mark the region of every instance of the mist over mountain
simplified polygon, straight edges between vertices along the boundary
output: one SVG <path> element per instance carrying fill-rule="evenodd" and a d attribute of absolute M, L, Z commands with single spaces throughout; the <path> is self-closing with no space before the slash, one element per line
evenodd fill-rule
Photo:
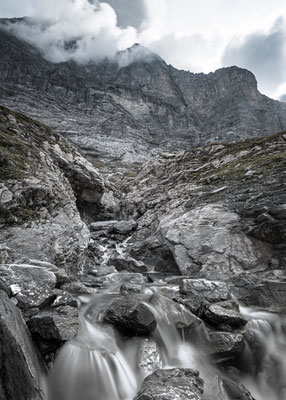
<path fill-rule="evenodd" d="M 125 162 L 144 160 L 159 152 L 179 150 L 191 146 L 216 141 L 231 141 L 256 136 L 263 136 L 286 129 L 286 105 L 262 95 L 258 92 L 256 79 L 251 72 L 237 67 L 224 68 L 209 74 L 196 74 L 175 69 L 157 55 L 140 45 L 135 45 L 127 50 L 118 53 L 112 58 L 105 58 L 95 63 L 80 64 L 72 62 L 53 63 L 44 58 L 39 50 L 30 44 L 18 38 L 4 28 L 0 32 L 1 37 L 0 50 L 3 56 L 0 61 L 1 102 L 13 108 L 27 113 L 55 128 L 79 147 L 87 154 L 99 157 L 103 159 L 118 160 Z"/>

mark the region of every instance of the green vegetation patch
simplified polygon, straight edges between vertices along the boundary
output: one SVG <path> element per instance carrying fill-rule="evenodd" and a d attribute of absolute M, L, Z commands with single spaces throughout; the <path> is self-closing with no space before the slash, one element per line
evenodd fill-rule
<path fill-rule="evenodd" d="M 16 133 L 8 128 L 6 129 L 0 128 L 0 180 L 4 181 L 8 179 L 21 179 L 25 175 L 34 171 L 35 169 L 36 163 L 39 159 L 39 155 L 35 148 L 32 145 L 21 139 L 19 137 Z"/>

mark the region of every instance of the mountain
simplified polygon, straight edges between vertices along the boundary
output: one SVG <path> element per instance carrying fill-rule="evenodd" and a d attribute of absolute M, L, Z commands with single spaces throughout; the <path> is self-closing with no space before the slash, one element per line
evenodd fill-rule
<path fill-rule="evenodd" d="M 163 151 L 173 151 L 216 141 L 230 142 L 251 137 L 264 136 L 286 129 L 286 104 L 271 99 L 258 92 L 256 79 L 251 72 L 237 67 L 223 68 L 208 74 L 196 74 L 179 70 L 167 64 L 158 56 L 138 44 L 120 54 L 113 60 L 104 59 L 100 62 L 81 65 L 71 62 L 54 64 L 46 60 L 39 51 L 8 32 L 2 19 L 2 27 L 0 31 L 0 103 L 16 110 L 24 112 L 54 128 L 79 147 L 84 154 L 104 160 L 125 162 L 141 162 Z"/>

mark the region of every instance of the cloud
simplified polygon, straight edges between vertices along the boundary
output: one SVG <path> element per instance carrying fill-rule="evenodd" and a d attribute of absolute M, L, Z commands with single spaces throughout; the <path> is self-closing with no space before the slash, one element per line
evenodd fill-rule
<path fill-rule="evenodd" d="M 117 17 L 118 26 L 122 28 L 126 28 L 130 26 L 135 28 L 139 31 L 142 24 L 147 17 L 146 12 L 147 11 L 145 5 L 144 0 L 100 0 L 100 2 L 104 2 L 109 4 L 113 9 L 116 13 Z M 94 1 L 89 0 L 92 2 Z"/>
<path fill-rule="evenodd" d="M 137 34 L 134 27 L 120 28 L 117 24 L 117 17 L 115 12 L 109 4 L 95 2 L 91 3 L 87 0 L 48 0 L 31 0 L 32 7 L 31 17 L 21 22 L 8 25 L 8 29 L 14 34 L 40 49 L 48 60 L 55 62 L 67 61 L 71 59 L 81 63 L 86 63 L 91 60 L 98 60 L 105 57 L 112 57 L 118 51 L 126 48 L 136 42 Z"/>
<path fill-rule="evenodd" d="M 223 65 L 237 65 L 250 70 L 256 75 L 261 89 L 266 92 L 274 92 L 281 82 L 285 81 L 286 77 L 285 63 L 286 59 L 286 48 L 285 44 L 286 34 L 286 24 L 284 18 L 279 18 L 269 32 L 265 33 L 254 33 L 242 39 L 235 39 L 230 42 L 223 55 L 222 61 Z"/>
<path fill-rule="evenodd" d="M 178 68 L 198 72 L 210 72 L 221 67 L 235 64 L 253 71 L 257 77 L 260 90 L 268 95 L 278 98 L 286 92 L 277 89 L 286 81 L 283 65 L 285 65 L 285 21 L 278 16 L 286 16 L 286 0 L 276 0 L 272 2 L 268 0 L 241 0 L 234 2 L 226 0 L 72 0 L 0 0 L 0 17 L 29 16 L 29 24 L 22 23 L 10 25 L 10 31 L 39 48 L 48 60 L 55 62 L 74 60 L 80 63 L 85 63 L 107 57 L 113 57 L 116 52 L 130 47 L 135 43 L 139 43 L 157 53 L 169 63 Z M 134 50 L 125 57 L 122 65 L 126 64 L 126 59 L 133 60 L 137 52 L 140 59 L 145 55 L 149 57 L 149 52 Z"/>

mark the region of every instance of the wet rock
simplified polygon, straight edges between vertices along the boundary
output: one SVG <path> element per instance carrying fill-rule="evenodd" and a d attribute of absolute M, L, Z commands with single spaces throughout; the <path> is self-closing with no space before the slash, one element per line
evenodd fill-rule
<path fill-rule="evenodd" d="M 130 233 L 136 229 L 138 225 L 138 224 L 136 221 L 132 220 L 124 220 L 116 222 L 113 226 L 111 230 L 117 233 L 125 235 Z"/>
<path fill-rule="evenodd" d="M 168 322 L 168 323 L 175 326 L 180 329 L 192 329 L 202 324 L 201 319 L 194 315 L 183 305 L 173 301 L 162 295 L 154 294 L 149 300 L 151 305 L 154 306 L 157 311 L 159 319 L 161 315 L 163 319 L 165 316 Z"/>
<path fill-rule="evenodd" d="M 30 334 L 18 308 L 13 305 L 6 294 L 0 289 L 0 367 L 1 371 L 0 382 L 0 396 L 2 400 L 19 399 L 45 400 L 44 388 L 42 386 L 42 379 L 46 372 L 42 361 L 39 354 L 32 341 Z"/>
<path fill-rule="evenodd" d="M 147 277 L 139 273 L 127 273 L 121 272 L 123 273 L 117 273 L 111 274 L 105 277 L 104 283 L 105 285 L 118 284 L 123 284 L 129 282 L 127 283 L 142 284 L 147 283 L 148 279 Z"/>
<path fill-rule="evenodd" d="M 246 325 L 247 321 L 241 314 L 240 312 L 232 307 L 228 304 L 225 305 L 221 304 L 212 304 L 206 306 L 203 314 L 202 318 L 211 324 L 217 326 L 224 324 L 234 328 L 241 328 Z"/>
<path fill-rule="evenodd" d="M 130 252 L 131 256 L 138 260 L 142 261 L 148 268 L 161 273 L 176 275 L 182 275 L 177 265 L 173 255 L 169 248 L 167 246 L 163 246 L 162 243 L 154 238 L 148 239 L 142 245 L 142 240 L 138 243 L 132 248 Z"/>
<path fill-rule="evenodd" d="M 158 370 L 146 377 L 142 384 L 141 388 L 134 400 L 172 400 L 176 399 L 185 400 L 204 400 L 203 389 L 204 382 L 199 376 L 198 370 L 185 369 L 173 368 L 175 369 Z"/>
<path fill-rule="evenodd" d="M 56 289 L 53 291 L 56 296 L 56 297 L 52 304 L 51 303 L 51 307 L 68 306 L 77 308 L 78 306 L 78 301 L 68 292 L 62 290 Z"/>
<path fill-rule="evenodd" d="M 121 330 L 128 333 L 143 335 L 145 334 L 149 334 L 155 329 L 157 324 L 154 315 L 145 304 L 142 303 L 133 298 L 129 297 L 130 298 L 125 298 L 116 300 L 109 306 L 105 313 L 104 319 L 108 322 L 112 323 L 118 327 Z"/>
<path fill-rule="evenodd" d="M 223 378 L 225 379 L 222 379 L 222 383 L 225 390 L 229 396 L 230 399 L 239 400 L 255 400 L 252 396 L 251 394 L 242 383 L 236 380 L 231 379 L 227 378 Z"/>
<path fill-rule="evenodd" d="M 5 284 L 11 288 L 13 295 L 18 300 L 20 308 L 25 309 L 33 307 L 43 307 L 52 302 L 55 297 L 53 290 L 56 284 L 56 278 L 54 273 L 45 269 L 45 268 L 24 264 L 10 264 L 6 265 L 1 265 L 0 268 L 2 279 L 5 283 Z"/>
<path fill-rule="evenodd" d="M 120 292 L 121 294 L 126 295 L 132 293 L 140 293 L 141 291 L 141 285 L 131 284 L 133 283 L 126 283 L 128 284 L 123 284 L 120 288 Z"/>
<path fill-rule="evenodd" d="M 142 378 L 142 379 L 151 374 L 156 370 L 162 368 L 162 361 L 157 343 L 153 338 L 145 338 L 136 336 L 132 338 L 130 342 L 131 345 L 129 349 L 130 353 L 134 349 L 137 354 L 132 354 L 132 358 L 136 359 L 136 365 L 138 368 L 138 372 Z"/>
<path fill-rule="evenodd" d="M 286 299 L 286 281 L 270 280 L 259 279 L 259 278 L 253 275 L 247 274 L 249 275 L 243 275 L 233 280 L 234 289 L 233 290 L 238 300 L 247 306 L 258 307 L 262 307 L 273 311 L 277 311 L 285 309 Z"/>
<path fill-rule="evenodd" d="M 199 315 L 201 311 L 202 306 L 208 303 L 214 303 L 229 300 L 231 296 L 229 289 L 226 283 L 217 281 L 211 281 L 203 279 L 182 279 L 180 286 L 180 293 L 185 296 L 184 299 L 184 303 L 194 314 Z"/>
<path fill-rule="evenodd" d="M 237 365 L 239 355 L 241 355 L 245 347 L 245 340 L 243 335 L 225 332 L 212 332 L 209 336 L 210 342 L 210 346 L 208 351 L 209 355 L 213 361 L 217 364 L 230 365 Z"/>
<path fill-rule="evenodd" d="M 28 326 L 31 332 L 38 335 L 44 339 L 54 339 L 62 341 L 70 340 L 72 338 L 77 334 L 79 326 L 78 313 L 77 309 L 69 306 L 61 306 L 49 311 L 43 311 L 36 315 L 31 318 L 28 322 Z"/>
<path fill-rule="evenodd" d="M 108 262 L 108 264 L 115 267 L 117 271 L 121 271 L 136 272 L 142 273 L 143 272 L 147 272 L 147 268 L 145 264 L 143 262 L 139 261 L 136 260 L 131 257 L 125 256 L 120 256 L 118 257 L 110 258 Z"/>
<path fill-rule="evenodd" d="M 83 283 L 79 282 L 69 282 L 71 283 L 66 283 L 61 286 L 61 290 L 68 292 L 75 295 L 86 294 L 90 294 L 94 293 L 94 290 L 92 288 L 88 287 Z"/>
<path fill-rule="evenodd" d="M 119 221 L 115 220 L 109 220 L 107 221 L 102 221 L 94 222 L 89 225 L 90 229 L 93 232 L 100 231 L 104 230 L 103 231 L 109 230 L 108 231 L 112 229 L 114 225 Z"/>

